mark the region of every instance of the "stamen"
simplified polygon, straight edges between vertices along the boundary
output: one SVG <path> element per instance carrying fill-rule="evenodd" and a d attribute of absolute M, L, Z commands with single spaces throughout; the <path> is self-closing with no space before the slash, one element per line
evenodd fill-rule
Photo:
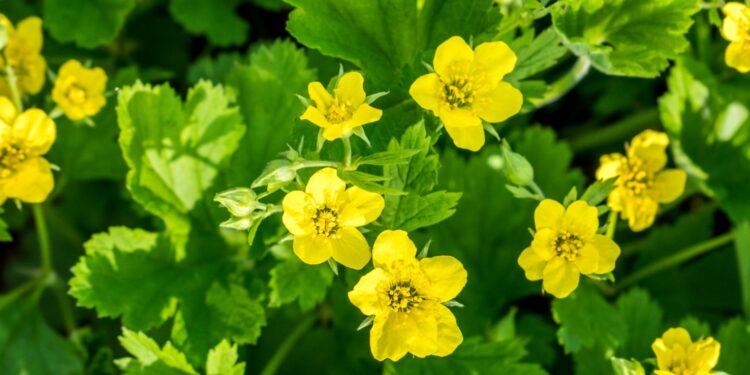
<path fill-rule="evenodd" d="M 410 281 L 400 281 L 391 285 L 387 292 L 388 300 L 388 306 L 393 310 L 399 312 L 408 312 L 419 305 L 424 299 L 414 287 Z"/>
<path fill-rule="evenodd" d="M 325 114 L 327 120 L 332 123 L 337 124 L 345 121 L 351 119 L 353 112 L 353 107 L 350 102 L 346 101 L 347 102 L 342 101 L 337 97 L 332 104 L 328 108 Z"/>
<path fill-rule="evenodd" d="M 322 235 L 326 237 L 330 237 L 336 234 L 339 229 L 338 219 L 338 215 L 337 211 L 328 207 L 317 209 L 312 219 L 314 223 L 317 236 L 318 235 Z"/>
<path fill-rule="evenodd" d="M 567 231 L 560 231 L 554 241 L 553 246 L 557 255 L 564 258 L 569 261 L 574 261 L 577 257 L 579 250 L 583 247 L 584 243 L 578 236 Z"/>
<path fill-rule="evenodd" d="M 28 155 L 24 150 L 14 145 L 11 144 L 0 147 L 0 178 L 6 178 L 13 174 L 18 165 L 27 159 Z"/>

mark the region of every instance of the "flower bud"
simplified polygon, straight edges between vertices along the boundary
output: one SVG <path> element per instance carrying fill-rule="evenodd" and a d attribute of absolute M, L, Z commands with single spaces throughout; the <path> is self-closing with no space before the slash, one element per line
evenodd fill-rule
<path fill-rule="evenodd" d="M 292 181 L 296 178 L 296 170 L 288 160 L 275 160 L 269 163 L 261 175 L 253 182 L 252 187 L 268 186 L 269 190 L 272 190 L 277 187 L 281 187 Z"/>
<path fill-rule="evenodd" d="M 504 139 L 501 147 L 502 153 L 503 165 L 502 169 L 507 179 L 514 184 L 520 186 L 525 186 L 532 182 L 534 178 L 534 173 L 533 168 L 524 156 L 517 153 L 513 152 L 507 142 Z"/>
<path fill-rule="evenodd" d="M 246 188 L 235 188 L 220 193 L 215 196 L 214 200 L 227 209 L 233 217 L 241 218 L 249 216 L 255 210 L 263 205 L 256 201 L 256 195 L 252 189 Z"/>

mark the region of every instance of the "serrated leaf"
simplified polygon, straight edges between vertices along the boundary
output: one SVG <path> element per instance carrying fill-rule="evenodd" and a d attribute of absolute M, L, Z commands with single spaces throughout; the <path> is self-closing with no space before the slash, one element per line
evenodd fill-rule
<path fill-rule="evenodd" d="M 536 35 L 533 28 L 526 31 L 519 37 L 510 42 L 509 45 L 517 56 L 517 62 L 512 72 L 508 74 L 506 79 L 512 81 L 520 81 L 532 76 L 554 66 L 568 51 L 561 43 L 562 39 L 551 27 Z"/>
<path fill-rule="evenodd" d="M 270 272 L 270 277 L 269 286 L 271 290 L 269 298 L 269 306 L 273 307 L 277 307 L 297 301 L 302 311 L 306 311 L 314 307 L 325 298 L 327 291 L 333 280 L 333 274 L 326 265 L 311 266 L 303 263 L 295 257 L 290 258 L 277 264 Z"/>
<path fill-rule="evenodd" d="M 356 165 L 378 165 L 380 166 L 396 164 L 402 164 L 408 162 L 412 157 L 420 152 L 420 150 L 398 150 L 394 151 L 385 151 L 372 154 L 359 158 L 353 163 Z"/>
<path fill-rule="evenodd" d="M 249 26 L 241 17 L 235 13 L 234 9 L 238 4 L 239 0 L 226 0 L 222 1 L 208 0 L 170 0 L 169 9 L 174 18 L 190 32 L 195 34 L 206 35 L 211 43 L 221 46 L 239 45 L 245 42 L 248 36 Z"/>
<path fill-rule="evenodd" d="M 185 355 L 168 342 L 161 348 L 157 343 L 142 332 L 135 332 L 123 327 L 123 333 L 119 338 L 120 343 L 127 352 L 134 356 L 134 358 L 124 358 L 116 361 L 117 365 L 128 375 L 155 375 L 159 374 L 172 375 L 184 374 L 197 375 L 198 373 L 187 361 Z"/>
<path fill-rule="evenodd" d="M 588 58 L 594 67 L 606 74 L 648 78 L 658 76 L 689 44 L 684 36 L 692 24 L 692 17 L 700 8 L 700 0 L 565 0 L 556 3 L 552 9 L 552 19 L 555 30 L 562 36 L 565 43 L 576 55 Z"/>
<path fill-rule="evenodd" d="M 615 375 L 645 375 L 645 371 L 642 365 L 637 360 L 633 359 L 627 360 L 629 359 L 617 358 L 613 357 L 611 360 Z"/>
<path fill-rule="evenodd" d="M 730 374 L 745 374 L 750 373 L 750 363 L 747 356 L 750 351 L 750 324 L 740 318 L 736 318 L 731 320 L 720 328 L 718 333 L 716 339 L 721 345 L 721 352 L 717 369 Z"/>
<path fill-rule="evenodd" d="M 362 172 L 339 169 L 337 175 L 343 180 L 367 191 L 380 194 L 393 195 L 401 195 L 405 193 L 401 190 L 382 184 L 378 183 L 387 179 L 386 177 L 374 175 Z"/>
<path fill-rule="evenodd" d="M 614 308 L 607 303 L 601 296 L 590 287 L 582 284 L 577 289 L 575 293 L 564 299 L 556 299 L 552 304 L 552 310 L 554 318 L 560 325 L 557 334 L 559 341 L 567 353 L 575 353 L 584 348 L 592 349 L 599 345 L 612 348 L 616 348 L 624 342 L 627 327 Z"/>
<path fill-rule="evenodd" d="M 237 363 L 238 358 L 237 345 L 230 345 L 228 341 L 224 340 L 209 352 L 206 364 L 206 375 L 241 375 L 245 373 L 245 363 Z"/>
<path fill-rule="evenodd" d="M 620 297 L 617 301 L 617 309 L 627 329 L 622 342 L 617 352 L 618 356 L 624 358 L 649 358 L 653 353 L 650 346 L 654 339 L 661 336 L 662 332 L 662 318 L 663 314 L 662 310 L 658 304 L 650 298 L 649 294 L 645 291 L 640 289 L 633 289 Z"/>
<path fill-rule="evenodd" d="M 116 37 L 123 25 L 126 17 L 136 5 L 136 0 L 45 0 L 43 11 L 44 25 L 55 39 L 61 42 L 74 42 L 79 46 L 86 48 L 93 48 L 110 43 Z"/>

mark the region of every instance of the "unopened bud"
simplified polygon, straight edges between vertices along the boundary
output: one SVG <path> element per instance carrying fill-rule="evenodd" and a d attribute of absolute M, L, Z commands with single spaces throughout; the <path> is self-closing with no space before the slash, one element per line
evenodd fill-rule
<path fill-rule="evenodd" d="M 520 186 L 525 186 L 532 182 L 534 178 L 534 173 L 533 168 L 526 158 L 523 155 L 513 152 L 507 142 L 504 139 L 501 147 L 503 162 L 502 170 L 507 179 L 514 184 Z"/>
<path fill-rule="evenodd" d="M 241 218 L 249 216 L 255 210 L 262 206 L 256 199 L 256 195 L 252 189 L 246 188 L 235 188 L 220 193 L 215 196 L 214 200 L 227 209 L 233 217 Z"/>
<path fill-rule="evenodd" d="M 268 186 L 271 189 L 283 186 L 292 181 L 296 178 L 296 170 L 289 161 L 283 160 L 275 160 L 269 163 L 261 175 L 253 182 L 252 187 Z"/>

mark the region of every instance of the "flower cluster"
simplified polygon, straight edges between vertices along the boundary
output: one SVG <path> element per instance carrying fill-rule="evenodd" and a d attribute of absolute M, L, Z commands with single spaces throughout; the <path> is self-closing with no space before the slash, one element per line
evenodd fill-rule
<path fill-rule="evenodd" d="M 706 338 L 693 342 L 687 330 L 682 327 L 668 329 L 661 338 L 657 338 L 652 344 L 652 348 L 655 354 L 658 368 L 655 372 L 656 375 L 687 375 L 685 374 L 708 375 L 715 373 L 710 371 L 717 365 L 719 359 L 720 349 L 720 343 L 716 341 L 711 337 Z"/>

